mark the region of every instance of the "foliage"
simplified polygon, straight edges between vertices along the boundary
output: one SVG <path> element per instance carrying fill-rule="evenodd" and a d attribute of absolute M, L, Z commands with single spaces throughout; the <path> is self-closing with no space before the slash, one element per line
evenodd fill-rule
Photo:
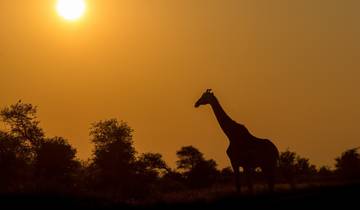
<path fill-rule="evenodd" d="M 329 177 L 333 175 L 333 171 L 329 168 L 331 167 L 325 166 L 321 166 L 318 171 L 318 174 L 320 178 L 324 179 Z"/>
<path fill-rule="evenodd" d="M 279 160 L 279 167 L 281 174 L 283 177 L 291 182 L 292 182 L 294 177 L 295 171 L 295 167 L 296 153 L 288 150 L 285 151 L 280 153 Z"/>
<path fill-rule="evenodd" d="M 153 173 L 157 175 L 158 177 L 159 173 L 164 173 L 170 171 L 170 169 L 167 165 L 165 161 L 162 159 L 162 155 L 158 153 L 143 153 L 138 157 L 137 162 L 138 165 L 140 170 L 143 170 L 149 173 Z"/>
<path fill-rule="evenodd" d="M 192 170 L 188 172 L 187 176 L 190 186 L 195 187 L 205 187 L 211 185 L 215 182 L 217 178 L 219 173 L 217 169 L 216 168 L 217 164 L 214 160 L 210 159 L 211 160 L 205 160 L 198 163 Z"/>
<path fill-rule="evenodd" d="M 189 188 L 198 188 L 209 187 L 215 183 L 222 183 L 233 181 L 234 177 L 232 169 L 228 167 L 218 171 L 216 162 L 211 159 L 205 159 L 203 153 L 193 146 L 185 146 L 176 152 L 178 159 L 176 163 L 176 169 L 171 169 L 163 159 L 162 155 L 158 153 L 143 153 L 137 156 L 133 143 L 133 130 L 127 123 L 113 119 L 99 121 L 92 124 L 90 130 L 90 140 L 94 145 L 93 156 L 87 161 L 80 161 L 76 159 L 76 149 L 65 139 L 61 137 L 47 138 L 37 119 L 37 107 L 20 101 L 15 104 L 0 110 L 0 120 L 5 123 L 7 131 L 0 131 L 0 192 L 40 192 L 45 189 L 57 192 L 72 192 L 105 196 L 118 199 L 131 198 L 141 198 L 155 196 L 159 193 L 165 193 L 185 190 Z M 360 179 L 360 155 L 356 149 L 349 149 L 336 158 L 336 174 L 327 167 L 321 167 L 317 173 L 316 166 L 311 164 L 309 159 L 301 157 L 294 152 L 287 150 L 280 154 L 279 167 L 282 177 L 294 185 L 295 181 L 311 181 L 314 176 L 319 180 L 331 180 L 335 176 L 347 180 Z"/>
<path fill-rule="evenodd" d="M 44 139 L 46 140 L 42 143 L 37 151 L 37 157 L 35 163 L 35 167 L 37 174 L 42 177 L 53 178 L 57 179 L 58 181 L 63 180 L 69 180 L 79 166 L 80 164 L 76 159 L 76 151 L 64 138 L 60 137 L 52 137 L 54 138 Z"/>
<path fill-rule="evenodd" d="M 178 151 L 176 153 L 179 159 L 176 163 L 177 163 L 177 167 L 178 169 L 182 169 L 186 171 L 191 171 L 194 167 L 195 169 L 196 165 L 204 161 L 204 159 L 203 155 L 199 150 L 192 146 L 184 146 Z"/>
<path fill-rule="evenodd" d="M 31 104 L 27 104 L 20 101 L 19 100 L 16 104 L 6 107 L 0 111 L 0 116 L 3 122 L 10 127 L 10 134 L 17 138 L 25 143 L 29 144 L 30 146 L 35 148 L 39 147 L 44 137 L 44 132 L 39 126 L 39 122 L 36 115 L 37 111 L 37 108 Z"/>
<path fill-rule="evenodd" d="M 287 180 L 290 184 L 294 186 L 295 182 L 295 180 L 300 181 L 304 181 L 304 180 L 313 178 L 317 173 L 317 171 L 315 165 L 310 164 L 310 163 L 309 159 L 301 157 L 294 152 L 287 150 L 285 151 L 280 153 L 279 162 L 279 168 L 283 179 Z"/>
<path fill-rule="evenodd" d="M 91 141 L 95 144 L 95 149 L 93 155 L 93 167 L 96 174 L 98 183 L 97 187 L 120 194 L 124 194 L 127 190 L 131 190 L 131 185 L 135 183 L 135 176 L 136 172 L 135 161 L 136 161 L 135 154 L 135 150 L 133 146 L 132 135 L 133 130 L 124 122 L 119 122 L 115 119 L 108 120 L 100 121 L 93 124 L 90 130 Z"/>
<path fill-rule="evenodd" d="M 353 148 L 355 149 L 349 149 L 342 153 L 340 157 L 335 158 L 336 163 L 335 165 L 338 173 L 343 177 L 347 179 L 359 179 L 360 177 L 360 155 L 358 151 L 357 152 L 358 148 Z"/>
<path fill-rule="evenodd" d="M 18 185 L 17 184 L 20 180 L 24 180 L 27 172 L 29 168 L 29 151 L 27 147 L 25 147 L 19 139 L 12 136 L 0 130 L 0 166 L 1 170 L 0 177 L 0 191 L 8 191 L 17 190 Z"/>
<path fill-rule="evenodd" d="M 177 162 L 177 168 L 184 170 L 184 174 L 190 187 L 203 187 L 211 185 L 216 179 L 219 173 L 216 168 L 217 165 L 215 161 L 211 159 L 209 160 L 204 159 L 203 154 L 196 148 L 192 146 L 183 146 L 178 152 L 177 150 L 177 155 L 179 159 Z"/>
<path fill-rule="evenodd" d="M 220 181 L 224 182 L 228 182 L 233 181 L 234 177 L 234 173 L 231 167 L 227 167 L 223 168 L 220 172 Z"/>
<path fill-rule="evenodd" d="M 30 185 L 34 175 L 34 162 L 37 155 L 37 151 L 44 139 L 44 132 L 39 126 L 39 122 L 36 115 L 37 111 L 36 107 L 31 104 L 29 104 L 18 101 L 17 103 L 4 108 L 0 112 L 0 118 L 5 124 L 8 129 L 7 131 L 2 132 L 1 148 L 2 166 L 3 164 L 2 170 L 3 182 L 7 182 L 8 187 L 4 187 L 5 190 L 12 190 L 8 188 L 19 189 Z"/>
<path fill-rule="evenodd" d="M 295 173 L 298 177 L 299 176 L 304 179 L 305 178 L 313 176 L 317 174 L 316 166 L 312 164 L 310 164 L 309 159 L 298 156 L 296 159 L 295 169 Z"/>

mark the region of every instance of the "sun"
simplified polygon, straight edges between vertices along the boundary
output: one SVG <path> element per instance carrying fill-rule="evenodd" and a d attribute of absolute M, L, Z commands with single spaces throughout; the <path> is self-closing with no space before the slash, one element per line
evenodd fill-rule
<path fill-rule="evenodd" d="M 76 20 L 83 16 L 83 15 L 85 12 L 86 5 L 84 0 L 58 0 L 56 5 L 56 9 L 59 15 L 63 17 L 64 19 L 69 20 L 71 21 Z"/>

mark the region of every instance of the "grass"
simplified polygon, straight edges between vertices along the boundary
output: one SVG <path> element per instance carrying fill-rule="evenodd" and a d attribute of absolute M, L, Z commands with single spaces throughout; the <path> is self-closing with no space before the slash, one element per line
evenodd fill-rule
<path fill-rule="evenodd" d="M 4 195 L 0 196 L 0 209 L 79 209 L 177 209 L 252 209 L 306 209 L 315 207 L 319 207 L 325 210 L 325 208 L 340 207 L 340 209 L 356 209 L 359 204 L 360 184 L 330 183 L 308 183 L 299 185 L 296 189 L 292 189 L 287 185 L 277 185 L 274 193 L 268 193 L 262 185 L 257 185 L 253 194 L 247 193 L 245 187 L 241 194 L 235 193 L 233 186 L 229 184 L 217 185 L 207 189 L 191 190 L 161 194 L 147 200 L 142 201 L 116 202 L 108 200 L 91 197 L 81 197 L 65 195 L 25 194 L 20 194 Z"/>

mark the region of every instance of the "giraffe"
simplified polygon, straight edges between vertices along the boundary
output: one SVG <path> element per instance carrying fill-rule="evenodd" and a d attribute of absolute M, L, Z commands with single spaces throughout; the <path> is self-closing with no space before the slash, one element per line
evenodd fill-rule
<path fill-rule="evenodd" d="M 246 176 L 248 189 L 251 193 L 253 191 L 253 187 L 251 178 L 253 173 L 256 168 L 260 167 L 267 180 L 270 191 L 273 191 L 274 187 L 274 179 L 279 157 L 279 153 L 277 148 L 270 140 L 257 138 L 251 134 L 245 126 L 236 122 L 229 117 L 224 110 L 215 96 L 211 89 L 207 89 L 195 104 L 195 108 L 197 108 L 201 105 L 205 105 L 210 104 L 218 122 L 221 128 L 229 140 L 229 145 L 226 151 L 231 163 L 234 172 L 236 189 L 239 193 L 241 189 L 239 177 L 240 173 L 239 168 L 242 167 Z"/>

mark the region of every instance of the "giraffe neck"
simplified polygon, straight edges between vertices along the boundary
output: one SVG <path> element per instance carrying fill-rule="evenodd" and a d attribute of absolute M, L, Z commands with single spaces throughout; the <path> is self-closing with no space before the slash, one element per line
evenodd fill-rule
<path fill-rule="evenodd" d="M 231 134 L 234 127 L 234 124 L 238 124 L 230 118 L 226 113 L 220 104 L 216 97 L 214 97 L 214 99 L 212 103 L 210 104 L 217 119 L 220 126 L 225 134 L 229 137 L 233 136 Z"/>

